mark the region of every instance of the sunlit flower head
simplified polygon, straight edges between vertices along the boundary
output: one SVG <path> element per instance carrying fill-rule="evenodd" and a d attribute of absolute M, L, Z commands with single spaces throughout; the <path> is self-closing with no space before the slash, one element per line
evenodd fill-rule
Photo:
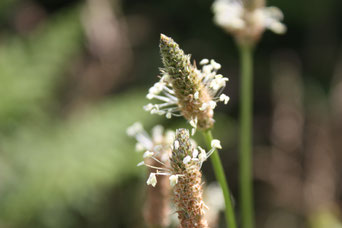
<path fill-rule="evenodd" d="M 247 7 L 242 0 L 215 0 L 212 7 L 214 14 L 214 20 L 217 25 L 221 27 L 226 31 L 232 34 L 236 37 L 238 41 L 243 42 L 256 42 L 260 37 L 265 29 L 269 29 L 275 33 L 282 34 L 286 32 L 286 26 L 281 22 L 283 19 L 283 15 L 279 8 L 275 7 L 265 7 L 264 4 L 260 4 L 253 7 Z"/>
<path fill-rule="evenodd" d="M 202 66 L 199 70 L 197 66 L 190 63 L 190 55 L 186 55 L 172 39 L 164 35 L 161 35 L 160 47 L 162 60 L 164 66 L 161 70 L 162 75 L 159 82 L 155 83 L 149 90 L 147 97 L 149 99 L 155 99 L 162 102 L 156 104 L 150 103 L 143 107 L 152 114 L 165 115 L 167 119 L 176 116 L 184 116 L 194 128 L 207 129 L 212 128 L 214 121 L 213 116 L 217 102 L 222 102 L 226 105 L 230 98 L 227 95 L 221 94 L 229 79 L 216 72 L 221 68 L 220 64 L 213 60 L 204 59 L 198 64 Z"/>

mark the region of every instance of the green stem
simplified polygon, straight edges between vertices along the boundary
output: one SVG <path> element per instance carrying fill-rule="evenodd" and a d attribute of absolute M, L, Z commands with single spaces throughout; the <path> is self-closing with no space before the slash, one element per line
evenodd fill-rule
<path fill-rule="evenodd" d="M 220 185 L 222 189 L 224 197 L 225 203 L 225 214 L 227 226 L 230 228 L 234 228 L 238 227 L 236 225 L 235 214 L 231 199 L 230 192 L 221 161 L 217 150 L 215 149 L 211 156 L 210 156 L 216 178 Z M 208 131 L 203 131 L 203 135 L 206 143 L 207 148 L 211 148 L 211 142 L 213 139 L 212 135 L 211 130 L 206 130 Z"/>
<path fill-rule="evenodd" d="M 253 67 L 253 47 L 246 45 L 240 45 L 240 56 L 241 72 L 240 111 L 240 160 L 240 184 L 241 216 L 242 228 L 253 228 L 254 226 L 253 192 L 252 179 L 252 154 L 251 150 L 252 146 L 252 109 L 253 87 L 253 79 L 252 75 Z"/>

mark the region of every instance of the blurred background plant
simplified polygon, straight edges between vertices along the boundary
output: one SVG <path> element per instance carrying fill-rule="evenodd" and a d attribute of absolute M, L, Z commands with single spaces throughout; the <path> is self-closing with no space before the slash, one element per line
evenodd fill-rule
<path fill-rule="evenodd" d="M 237 164 L 238 62 L 233 40 L 214 24 L 211 9 L 212 1 L 183 1 L 93 0 L 84 1 L 68 0 L 2 0 L 0 4 L 0 227 L 144 227 L 141 209 L 144 201 L 146 173 L 135 166 L 142 156 L 134 151 L 134 142 L 126 136 L 126 128 L 138 119 L 148 128 L 165 121 L 142 111 L 142 106 L 147 103 L 145 96 L 147 90 L 157 79 L 158 69 L 161 65 L 158 45 L 160 32 L 174 37 L 187 53 L 192 53 L 195 59 L 212 58 L 222 64 L 222 74 L 230 79 L 225 92 L 232 98 L 228 107 L 219 106 L 215 119 L 221 123 L 214 128 L 215 137 L 220 138 L 224 150 L 220 151 L 234 196 L 238 197 Z M 342 104 L 342 30 L 341 2 L 337 0 L 320 1 L 304 2 L 294 2 L 283 0 L 273 0 L 268 3 L 282 9 L 288 30 L 285 35 L 277 37 L 267 32 L 255 53 L 254 132 L 256 221 L 257 227 L 326 228 L 341 227 L 342 184 L 341 180 Z M 204 165 L 203 170 L 207 183 L 211 183 L 214 179 L 209 163 Z M 167 123 L 168 129 L 186 125 L 185 121 L 180 118 Z M 219 224 L 225 223 L 221 214 Z"/>

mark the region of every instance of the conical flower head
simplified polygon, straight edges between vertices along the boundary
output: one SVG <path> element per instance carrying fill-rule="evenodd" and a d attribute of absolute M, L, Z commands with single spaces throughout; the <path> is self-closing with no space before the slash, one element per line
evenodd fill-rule
<path fill-rule="evenodd" d="M 185 117 L 194 128 L 207 129 L 212 128 L 214 121 L 214 109 L 216 106 L 216 102 L 221 101 L 227 104 L 229 97 L 221 93 L 228 80 L 221 75 L 216 73 L 222 66 L 213 60 L 204 59 L 199 63 L 203 66 L 201 70 L 197 69 L 196 65 L 192 65 L 190 61 L 190 55 L 186 55 L 184 52 L 174 40 L 164 35 L 161 35 L 160 44 L 160 49 L 162 61 L 164 66 L 161 70 L 162 76 L 160 81 L 150 88 L 147 98 L 152 99 L 154 98 L 166 102 L 161 104 L 149 104 L 143 108 L 153 114 L 167 115 L 165 116 L 170 119 L 172 115 L 176 116 L 181 115 Z"/>
<path fill-rule="evenodd" d="M 162 60 L 164 67 L 162 70 L 169 75 L 171 80 L 172 80 L 172 84 L 177 96 L 184 99 L 195 92 L 200 90 L 201 86 L 201 82 L 195 67 L 190 63 L 190 55 L 185 55 L 184 51 L 178 47 L 179 46 L 173 39 L 161 34 L 160 41 L 160 51 Z"/>

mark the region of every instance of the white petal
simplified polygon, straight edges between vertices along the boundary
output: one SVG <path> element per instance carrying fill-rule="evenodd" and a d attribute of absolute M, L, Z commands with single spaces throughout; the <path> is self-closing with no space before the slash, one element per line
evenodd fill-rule
<path fill-rule="evenodd" d="M 189 155 L 187 156 L 183 159 L 183 163 L 186 164 L 187 164 L 191 161 L 191 157 Z"/>
<path fill-rule="evenodd" d="M 180 141 L 176 140 L 174 142 L 174 149 L 177 150 L 179 149 L 179 142 Z"/>
<path fill-rule="evenodd" d="M 197 157 L 199 153 L 198 149 L 194 149 L 193 152 L 192 156 L 194 157 L 192 158 L 196 158 Z"/>

